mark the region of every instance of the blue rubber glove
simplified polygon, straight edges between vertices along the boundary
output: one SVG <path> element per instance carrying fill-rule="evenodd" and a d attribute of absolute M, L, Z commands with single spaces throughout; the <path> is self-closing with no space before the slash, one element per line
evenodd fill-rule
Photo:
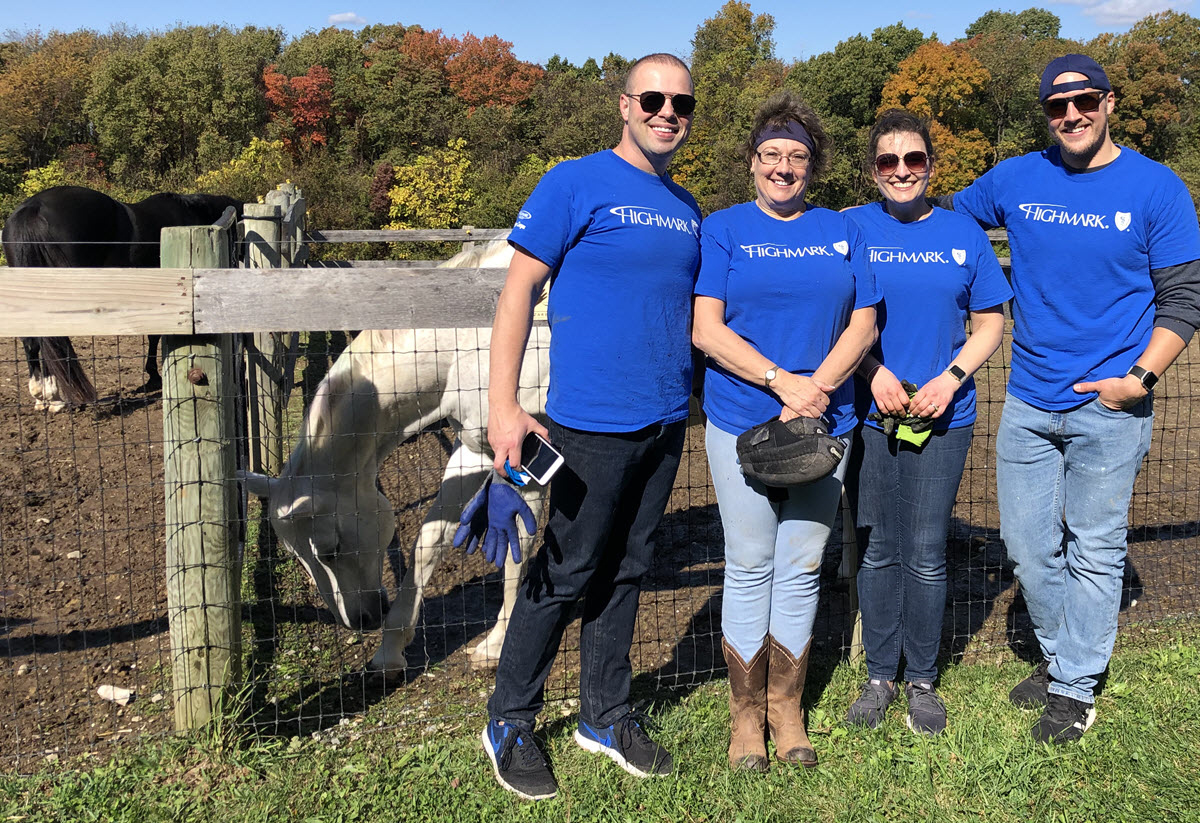
<path fill-rule="evenodd" d="M 504 566 L 506 554 L 510 552 L 514 562 L 521 562 L 520 537 L 516 522 L 519 516 L 529 536 L 536 532 L 536 522 L 531 509 L 514 488 L 506 483 L 493 483 L 494 473 L 489 473 L 482 486 L 465 506 L 460 518 L 460 525 L 453 538 L 453 546 L 458 549 L 465 543 L 468 556 L 480 547 L 486 560 L 500 568 Z"/>

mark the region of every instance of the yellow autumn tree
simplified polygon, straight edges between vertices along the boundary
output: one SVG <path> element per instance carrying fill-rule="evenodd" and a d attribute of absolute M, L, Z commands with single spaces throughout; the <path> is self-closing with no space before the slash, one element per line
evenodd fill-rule
<path fill-rule="evenodd" d="M 990 144 L 977 126 L 984 87 L 991 78 L 987 69 L 960 45 L 947 45 L 934 41 L 923 45 L 899 64 L 897 71 L 884 86 L 880 112 L 893 108 L 902 108 L 931 121 L 931 133 L 938 158 L 935 177 L 931 184 L 931 194 L 939 194 L 957 191 L 971 182 L 985 170 L 990 153 Z"/>

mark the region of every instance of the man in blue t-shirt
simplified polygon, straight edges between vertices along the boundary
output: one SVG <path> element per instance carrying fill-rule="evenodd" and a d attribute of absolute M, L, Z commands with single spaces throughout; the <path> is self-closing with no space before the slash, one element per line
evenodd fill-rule
<path fill-rule="evenodd" d="M 1151 442 L 1153 386 L 1200 327 L 1200 237 L 1194 205 L 1184 184 L 1169 169 L 1111 141 L 1108 127 L 1115 101 L 1106 73 L 1092 58 L 1074 53 L 1051 61 L 1041 77 L 1040 97 L 1054 147 L 1000 163 L 952 199 L 953 207 L 988 227 L 1006 227 L 1012 248 L 1013 338 L 1010 381 L 996 445 L 1001 534 L 1016 571 L 1041 650 L 1042 663 L 1009 694 L 1015 704 L 1043 709 L 1032 736 L 1042 742 L 1059 743 L 1079 739 L 1095 719 L 1094 690 L 1113 649 L 1125 566 L 1127 515 L 1134 481 Z"/>
<path fill-rule="evenodd" d="M 654 53 L 633 64 L 619 106 L 624 125 L 621 140 L 613 150 L 558 164 L 543 177 L 520 213 L 510 237 L 515 252 L 497 308 L 491 341 L 488 436 L 497 469 L 520 464 L 522 440 L 532 431 L 547 437 L 565 456 L 565 464 L 550 483 L 550 513 L 542 547 L 532 561 L 507 628 L 482 741 L 500 785 L 529 800 L 555 797 L 557 785 L 531 730 L 544 701 L 543 688 L 564 631 L 581 600 L 580 722 L 574 738 L 583 749 L 608 755 L 629 773 L 644 777 L 671 773 L 672 757 L 646 735 L 643 718 L 629 706 L 631 646 L 641 582 L 653 552 L 652 535 L 663 516 L 681 456 L 691 382 L 690 301 L 698 261 L 700 213 L 694 199 L 666 175 L 667 164 L 689 135 L 695 103 L 689 68 L 675 56 Z M 547 314 L 552 332 L 546 429 L 518 405 L 518 372 L 531 328 L 533 307 L 548 279 L 551 285 Z"/>

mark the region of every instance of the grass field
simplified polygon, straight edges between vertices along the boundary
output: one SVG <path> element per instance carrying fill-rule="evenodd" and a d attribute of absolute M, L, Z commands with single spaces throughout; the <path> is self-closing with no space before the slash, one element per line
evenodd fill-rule
<path fill-rule="evenodd" d="M 401 745 L 389 730 L 357 735 L 324 734 L 320 739 L 242 738 L 229 727 L 190 739 L 146 741 L 103 762 L 59 762 L 31 775 L 0 777 L 0 821 L 305 821 L 316 822 L 504 820 L 613 821 L 1021 821 L 1200 821 L 1200 625 L 1186 623 L 1139 630 L 1138 641 L 1120 644 L 1098 704 L 1098 721 L 1080 744 L 1056 748 L 1035 744 L 1027 733 L 1037 714 L 1009 706 L 1005 693 L 1030 667 L 1004 652 L 994 662 L 951 665 L 944 670 L 940 688 L 950 708 L 951 729 L 939 739 L 921 738 L 906 730 L 899 710 L 876 732 L 844 729 L 840 721 L 864 674 L 860 667 L 829 660 L 814 667 L 825 688 L 810 697 L 809 726 L 822 763 L 814 772 L 773 766 L 768 775 L 731 774 L 724 759 L 728 715 L 724 679 L 688 691 L 645 695 L 658 722 L 657 737 L 676 754 L 677 774 L 666 779 L 638 781 L 604 759 L 579 750 L 571 740 L 574 719 L 566 706 L 552 706 L 541 730 L 561 785 L 558 799 L 533 805 L 519 801 L 497 788 L 477 741 L 479 715 L 413 745 Z"/>

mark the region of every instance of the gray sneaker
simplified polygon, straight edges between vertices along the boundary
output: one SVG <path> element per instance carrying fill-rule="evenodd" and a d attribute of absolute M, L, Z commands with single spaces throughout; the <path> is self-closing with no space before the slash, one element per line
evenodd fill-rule
<path fill-rule="evenodd" d="M 897 698 L 900 690 L 894 684 L 890 685 L 884 680 L 870 679 L 863 685 L 861 695 L 850 707 L 846 719 L 848 725 L 864 726 L 873 729 L 879 726 L 884 720 L 887 706 Z"/>
<path fill-rule="evenodd" d="M 913 731 L 922 734 L 935 735 L 944 731 L 947 725 L 947 715 L 944 703 L 936 693 L 931 681 L 915 681 L 906 684 L 905 689 L 908 705 L 906 724 Z"/>

